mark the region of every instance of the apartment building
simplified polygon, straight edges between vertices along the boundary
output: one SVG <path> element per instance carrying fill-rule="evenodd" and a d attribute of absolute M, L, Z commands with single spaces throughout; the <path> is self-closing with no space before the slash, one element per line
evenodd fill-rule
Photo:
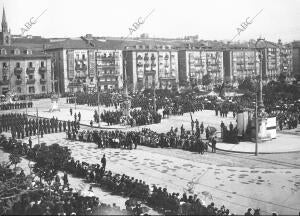
<path fill-rule="evenodd" d="M 202 80 L 204 75 L 209 74 L 213 80 L 213 84 L 222 83 L 224 78 L 223 55 L 223 50 L 205 49 L 200 49 L 191 48 L 178 51 L 179 61 L 179 79 L 180 85 L 184 85 L 186 83 L 198 84 L 202 84 Z"/>
<path fill-rule="evenodd" d="M 153 88 L 172 88 L 178 86 L 179 79 L 178 74 L 178 52 L 170 46 L 166 45 L 157 46 L 143 45 L 137 45 L 134 47 L 130 47 L 123 52 L 125 72 L 126 70 L 126 78 L 128 86 L 134 90 L 146 89 Z"/>

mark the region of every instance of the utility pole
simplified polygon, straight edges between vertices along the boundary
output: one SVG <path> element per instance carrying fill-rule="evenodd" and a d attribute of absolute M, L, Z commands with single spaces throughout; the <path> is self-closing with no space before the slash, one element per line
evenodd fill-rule
<path fill-rule="evenodd" d="M 264 48 L 266 47 L 266 43 L 265 39 L 261 38 L 258 38 L 255 44 L 255 48 L 259 51 L 259 62 L 260 66 L 259 73 L 259 91 L 258 104 L 258 108 L 260 112 L 263 111 L 264 107 L 262 93 L 263 88 L 262 85 L 262 78 L 263 74 L 262 69 L 263 71 L 262 63 L 263 65 L 263 60 L 264 56 L 263 49 L 257 47 L 258 43 L 262 41 L 263 42 L 265 46 L 262 48 Z"/>
<path fill-rule="evenodd" d="M 26 115 L 28 115 L 28 110 L 27 105 L 28 107 L 27 94 L 27 75 L 25 75 L 25 84 L 24 82 L 25 88 L 25 101 L 26 105 L 25 103 L 26 111 Z"/>
<path fill-rule="evenodd" d="M 100 92 L 99 87 L 100 89 L 99 81 L 100 77 L 99 79 L 99 75 L 98 73 L 97 80 L 97 87 L 98 101 L 98 124 L 99 130 L 101 128 L 100 123 Z"/>
<path fill-rule="evenodd" d="M 125 81 L 124 79 L 125 83 L 124 81 L 125 87 L 125 93 L 126 101 L 125 103 L 126 115 L 129 116 L 129 103 L 128 99 L 129 101 L 128 94 L 128 84 L 126 68 L 127 66 L 127 61 L 126 56 L 127 58 L 127 53 L 125 54 L 124 67 L 124 75 Z"/>
<path fill-rule="evenodd" d="M 255 98 L 255 130 L 256 128 L 255 136 L 256 134 L 255 142 L 256 140 L 255 147 L 255 156 L 259 155 L 258 154 L 258 116 L 257 114 L 258 110 L 257 105 L 258 107 L 257 100 L 257 93 L 254 95 L 256 95 Z"/>
<path fill-rule="evenodd" d="M 76 101 L 77 97 L 76 94 L 77 88 L 75 91 L 75 112 L 76 110 Z"/>
<path fill-rule="evenodd" d="M 153 102 L 153 106 L 155 113 L 157 111 L 156 102 L 156 87 L 154 82 L 154 95 Z"/>

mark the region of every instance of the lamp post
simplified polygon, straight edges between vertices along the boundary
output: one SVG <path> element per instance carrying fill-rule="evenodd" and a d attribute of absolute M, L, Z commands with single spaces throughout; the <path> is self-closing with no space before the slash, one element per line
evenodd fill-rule
<path fill-rule="evenodd" d="M 265 39 L 261 38 L 258 38 L 255 44 L 255 49 L 258 50 L 259 50 L 259 65 L 260 63 L 259 72 L 259 89 L 258 102 L 258 106 L 260 113 L 264 108 L 262 93 L 262 88 L 263 90 L 262 83 L 262 74 L 263 66 L 262 68 L 263 60 L 263 52 L 262 48 L 260 51 L 259 48 L 257 46 L 259 42 L 263 41 L 265 45 L 266 42 Z"/>
<path fill-rule="evenodd" d="M 27 105 L 28 107 L 27 94 L 27 80 L 28 76 L 26 74 L 25 76 L 25 84 L 24 82 L 25 88 L 25 102 L 26 112 L 26 116 L 28 114 Z"/>
<path fill-rule="evenodd" d="M 125 90 L 126 104 L 125 102 L 126 115 L 129 116 L 129 108 L 130 110 L 129 103 L 128 88 L 127 72 L 127 51 L 125 51 L 124 61 L 124 78 Z M 125 46 L 125 50 L 127 49 L 127 46 Z M 124 86 L 123 87 L 124 89 Z"/>
<path fill-rule="evenodd" d="M 258 154 L 258 119 L 257 110 L 258 112 L 257 105 L 257 92 L 255 95 L 255 130 L 256 128 L 255 135 L 255 143 L 256 141 L 255 146 L 255 156 L 259 155 Z"/>
<path fill-rule="evenodd" d="M 101 126 L 100 125 L 100 92 L 99 87 L 100 89 L 99 81 L 100 77 L 99 79 L 99 75 L 98 73 L 97 80 L 97 97 L 98 111 L 98 124 L 99 130 Z"/>

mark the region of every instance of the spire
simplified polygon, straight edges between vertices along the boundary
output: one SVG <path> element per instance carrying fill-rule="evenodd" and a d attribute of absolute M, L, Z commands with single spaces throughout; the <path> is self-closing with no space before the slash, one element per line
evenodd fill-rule
<path fill-rule="evenodd" d="M 8 28 L 6 18 L 4 6 L 3 7 L 2 22 L 2 32 L 8 32 Z"/>

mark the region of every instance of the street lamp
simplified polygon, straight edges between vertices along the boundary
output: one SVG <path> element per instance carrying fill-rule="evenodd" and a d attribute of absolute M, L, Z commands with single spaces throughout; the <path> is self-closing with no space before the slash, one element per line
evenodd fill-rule
<path fill-rule="evenodd" d="M 261 38 L 258 38 L 255 44 L 255 49 L 258 50 L 259 50 L 259 62 L 260 66 L 259 71 L 259 91 L 258 106 L 260 113 L 264 108 L 262 93 L 262 88 L 263 90 L 262 83 L 262 74 L 263 66 L 262 68 L 263 60 L 263 52 L 262 48 L 260 51 L 259 48 L 257 46 L 259 42 L 263 41 L 265 45 L 266 43 L 265 39 Z"/>
<path fill-rule="evenodd" d="M 97 81 L 97 97 L 98 111 L 98 124 L 99 130 L 101 126 L 100 125 L 100 92 L 99 87 L 100 89 L 99 81 L 100 77 L 99 79 L 99 74 L 98 72 Z"/>
<path fill-rule="evenodd" d="M 27 83 L 28 75 L 25 74 L 25 84 L 24 82 L 25 88 L 25 102 L 26 112 L 26 116 L 28 114 L 27 105 L 28 107 L 27 94 Z"/>
<path fill-rule="evenodd" d="M 258 121 L 257 117 L 258 119 L 257 110 L 258 112 L 257 105 L 257 92 L 255 95 L 255 131 L 256 129 L 255 134 L 255 142 L 256 140 L 255 147 L 255 156 L 259 155 L 258 154 Z"/>

